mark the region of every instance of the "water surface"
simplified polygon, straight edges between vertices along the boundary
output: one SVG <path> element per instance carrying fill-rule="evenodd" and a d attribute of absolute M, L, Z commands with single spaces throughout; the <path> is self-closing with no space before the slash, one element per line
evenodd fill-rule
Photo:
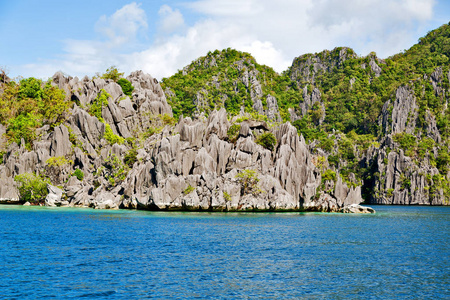
<path fill-rule="evenodd" d="M 421 298 L 450 299 L 449 249 L 450 207 L 374 206 L 378 213 L 374 215 L 330 214 L 322 213 L 202 213 L 119 211 L 12 206 L 2 205 L 0 211 L 0 295 L 9 299 L 63 298 L 114 299 L 134 298 L 181 299 L 203 298 L 226 299 L 241 298 L 288 299 L 296 298 L 319 299 L 344 299 Z"/>

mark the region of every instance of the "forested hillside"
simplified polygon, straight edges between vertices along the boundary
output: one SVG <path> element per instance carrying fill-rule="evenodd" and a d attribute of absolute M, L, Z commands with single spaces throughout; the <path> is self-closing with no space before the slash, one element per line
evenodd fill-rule
<path fill-rule="evenodd" d="M 450 86 L 450 25 L 444 25 L 429 33 L 407 51 L 385 59 L 379 59 L 374 52 L 365 57 L 358 57 L 351 48 L 341 47 L 313 54 L 306 54 L 294 59 L 292 66 L 282 74 L 278 74 L 269 67 L 260 65 L 249 54 L 230 49 L 211 52 L 206 56 L 198 59 L 173 76 L 163 80 L 162 86 L 176 115 L 195 116 L 201 113 L 207 114 L 214 108 L 224 107 L 231 116 L 246 113 L 273 123 L 290 121 L 334 172 L 338 172 L 350 184 L 363 183 L 363 193 L 366 201 L 378 203 L 440 203 L 449 200 L 449 147 L 450 113 L 448 106 Z"/>

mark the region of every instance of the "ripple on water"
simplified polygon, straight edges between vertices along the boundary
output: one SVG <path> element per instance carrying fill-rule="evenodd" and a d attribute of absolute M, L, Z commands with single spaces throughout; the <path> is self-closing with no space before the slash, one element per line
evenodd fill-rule
<path fill-rule="evenodd" d="M 285 299 L 300 298 L 422 298 L 449 299 L 449 244 L 448 240 L 450 208 L 446 207 L 375 207 L 377 215 L 353 215 L 308 213 L 266 213 L 262 214 L 240 213 L 200 213 L 121 211 L 99 211 L 83 209 L 55 209 L 0 206 L 0 293 L 6 298 L 34 299 L 39 298 L 107 298 L 112 299 L 135 298 L 212 298 L 216 299 L 247 298 Z"/>

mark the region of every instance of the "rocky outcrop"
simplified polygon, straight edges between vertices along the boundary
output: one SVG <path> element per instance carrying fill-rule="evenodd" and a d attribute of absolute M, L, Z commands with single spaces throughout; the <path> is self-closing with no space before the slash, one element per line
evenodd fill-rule
<path fill-rule="evenodd" d="M 79 206 L 103 209 L 130 208 L 156 210 L 256 211 L 302 210 L 337 211 L 345 205 L 362 201 L 359 189 L 349 188 L 339 180 L 334 191 L 330 195 L 321 190 L 321 171 L 313 164 L 314 158 L 303 138 L 297 134 L 297 129 L 288 123 L 270 129 L 266 122 L 235 118 L 231 121 L 241 127 L 236 140 L 229 141 L 228 132 L 231 124 L 225 109 L 211 111 L 208 118 L 180 118 L 177 124 L 164 126 L 155 129 L 151 119 L 154 115 L 172 115 L 161 88 L 155 79 L 139 71 L 131 74 L 128 78 L 135 88 L 132 98 L 124 96 L 119 85 L 110 80 L 98 79 L 89 80 L 65 77 L 58 72 L 53 78 L 53 83 L 64 89 L 75 103 L 66 121 L 52 130 L 48 127 L 39 128 L 41 138 L 35 141 L 30 150 L 12 143 L 2 159 L 0 183 L 0 198 L 10 201 L 19 199 L 13 179 L 15 175 L 27 172 L 41 174 L 50 178 L 53 184 L 47 185 L 48 193 L 44 204 L 48 206 Z M 109 94 L 108 103 L 102 109 L 102 120 L 89 114 L 89 108 L 98 96 L 105 91 Z M 266 132 L 272 132 L 276 138 L 276 146 L 272 151 L 256 143 L 257 137 Z M 267 99 L 267 113 L 271 119 L 280 120 L 276 98 L 269 95 Z M 129 143 L 111 144 L 105 137 L 108 125 L 116 136 L 131 139 Z M 258 85 L 250 71 L 247 83 L 259 98 Z M 52 165 L 51 161 L 58 161 L 58 166 Z M 148 128 L 152 129 L 153 135 L 149 134 Z"/>
<path fill-rule="evenodd" d="M 346 213 L 364 213 L 362 214 L 369 213 L 375 213 L 375 210 L 372 208 L 363 206 L 356 204 L 351 204 L 340 209 L 339 212 Z"/>
<path fill-rule="evenodd" d="M 326 50 L 315 54 L 306 54 L 299 57 L 295 58 L 288 72 L 289 77 L 293 80 L 299 83 L 299 87 L 303 89 L 303 85 L 309 83 L 314 85 L 316 77 L 325 72 L 331 72 L 334 68 L 339 66 L 348 59 L 357 57 L 352 49 L 345 47 L 339 47 L 330 51 Z"/>

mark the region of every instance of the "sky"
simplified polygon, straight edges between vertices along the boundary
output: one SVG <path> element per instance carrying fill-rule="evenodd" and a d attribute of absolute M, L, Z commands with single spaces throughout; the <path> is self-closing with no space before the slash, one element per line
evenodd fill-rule
<path fill-rule="evenodd" d="M 136 70 L 142 70 L 158 79 L 171 76 L 194 60 L 216 49 L 221 50 L 229 47 L 252 54 L 258 63 L 270 66 L 278 72 L 286 71 L 295 57 L 341 46 L 351 47 L 358 55 L 364 56 L 375 50 L 379 58 L 386 58 L 409 48 L 430 31 L 450 22 L 450 1 L 446 0 L 214 0 L 168 0 L 132 1 L 112 0 L 106 1 L 0 0 L 0 68 L 6 70 L 10 77 L 34 77 L 46 79 L 58 71 L 71 76 L 92 76 L 98 72 L 103 73 L 109 67 L 113 65 L 126 74 Z"/>

